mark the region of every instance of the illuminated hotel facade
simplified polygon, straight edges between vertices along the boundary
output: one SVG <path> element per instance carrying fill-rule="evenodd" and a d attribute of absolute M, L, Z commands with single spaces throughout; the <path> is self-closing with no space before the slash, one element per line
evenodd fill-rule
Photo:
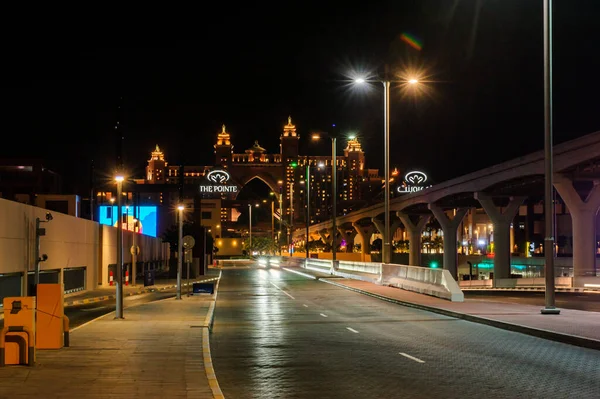
<path fill-rule="evenodd" d="M 268 200 L 274 200 L 275 216 L 279 223 L 281 209 L 283 225 L 288 227 L 290 223 L 297 227 L 306 223 L 306 166 L 309 165 L 310 202 L 310 217 L 311 225 L 331 218 L 332 196 L 332 173 L 334 169 L 331 156 L 299 155 L 299 133 L 289 117 L 280 136 L 280 153 L 270 153 L 257 142 L 242 153 L 235 153 L 231 135 L 223 124 L 214 144 L 214 165 L 171 165 L 157 144 L 147 163 L 144 179 L 133 179 L 132 191 L 137 191 L 141 203 L 158 204 L 162 230 L 172 224 L 174 219 L 172 208 L 182 200 L 188 208 L 199 209 L 197 214 L 216 237 L 229 235 L 225 231 L 234 232 L 238 216 L 247 209 L 248 201 L 238 200 L 237 196 L 246 184 L 254 179 L 260 179 L 268 186 L 273 194 Z M 370 204 L 376 195 L 381 192 L 382 180 L 377 169 L 368 169 L 365 165 L 365 155 L 357 138 L 348 139 L 342 154 L 336 157 L 335 167 L 338 185 L 336 198 L 338 213 L 343 214 Z M 213 170 L 225 171 L 229 184 L 238 188 L 213 193 L 201 192 L 199 187 L 206 182 L 207 174 Z M 105 196 L 110 197 L 111 193 L 98 193 L 98 203 L 107 202 Z M 331 142 L 323 143 L 329 147 Z M 171 217 L 165 217 L 170 212 Z"/>

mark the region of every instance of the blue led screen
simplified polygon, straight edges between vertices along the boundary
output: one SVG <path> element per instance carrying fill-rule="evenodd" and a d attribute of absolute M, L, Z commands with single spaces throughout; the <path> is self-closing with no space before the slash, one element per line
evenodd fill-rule
<path fill-rule="evenodd" d="M 124 230 L 134 231 L 136 215 L 139 222 L 137 231 L 145 235 L 156 237 L 157 233 L 157 206 L 137 206 L 134 213 L 134 207 L 130 206 L 131 207 L 122 207 L 122 226 Z M 117 206 L 103 206 L 99 206 L 99 223 L 106 225 L 118 227 Z"/>

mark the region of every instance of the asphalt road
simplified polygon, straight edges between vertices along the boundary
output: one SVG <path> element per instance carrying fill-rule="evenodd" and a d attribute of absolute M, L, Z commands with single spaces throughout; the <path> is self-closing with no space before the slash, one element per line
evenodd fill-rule
<path fill-rule="evenodd" d="M 543 307 L 545 303 L 545 293 L 534 291 L 485 291 L 463 290 L 466 300 L 477 300 L 494 301 L 515 303 L 535 305 Z M 555 299 L 556 307 L 560 308 L 600 312 L 600 293 L 596 293 L 588 292 L 584 293 L 570 292 L 555 292 Z"/>
<path fill-rule="evenodd" d="M 598 398 L 600 391 L 600 352 L 545 340 L 393 304 L 284 271 L 252 269 L 248 270 L 224 270 L 220 284 L 211 341 L 211 352 L 217 378 L 225 398 L 545 398 Z"/>

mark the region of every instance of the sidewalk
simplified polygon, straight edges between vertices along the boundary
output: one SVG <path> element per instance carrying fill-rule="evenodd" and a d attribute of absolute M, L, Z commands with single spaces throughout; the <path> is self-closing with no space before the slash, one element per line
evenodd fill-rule
<path fill-rule="evenodd" d="M 594 349 L 600 349 L 600 313 L 566 309 L 561 309 L 560 315 L 541 315 L 541 306 L 497 302 L 478 299 L 467 299 L 463 302 L 453 302 L 435 297 L 387 286 L 382 286 L 369 282 L 353 279 L 343 278 L 324 273 L 297 267 L 283 267 L 282 269 L 317 279 L 321 281 L 394 303 L 430 311 L 465 320 L 489 325 L 542 338 Z"/>
<path fill-rule="evenodd" d="M 58 350 L 37 350 L 36 366 L 7 366 L 0 369 L 0 399 L 37 397 L 44 398 L 67 398 L 71 397 L 104 398 L 223 398 L 215 377 L 210 356 L 209 333 L 214 315 L 214 309 L 217 293 L 215 289 L 215 295 L 204 294 L 176 299 L 172 298 L 129 307 L 124 310 L 124 320 L 114 320 L 114 312 L 74 329 L 70 335 L 71 347 Z"/>

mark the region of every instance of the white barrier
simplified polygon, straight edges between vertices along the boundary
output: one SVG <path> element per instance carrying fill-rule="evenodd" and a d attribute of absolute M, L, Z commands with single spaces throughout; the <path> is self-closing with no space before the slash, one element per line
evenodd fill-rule
<path fill-rule="evenodd" d="M 382 264 L 382 285 L 392 285 L 407 290 L 426 294 L 457 302 L 464 302 L 464 295 L 459 286 L 447 269 L 434 269 L 422 267 L 391 264 Z"/>
<path fill-rule="evenodd" d="M 464 295 L 448 270 L 440 269 L 432 269 L 423 267 L 367 262 L 357 262 L 339 261 L 339 266 L 337 270 L 332 270 L 332 261 L 311 258 L 307 260 L 294 258 L 282 257 L 280 261 L 296 266 L 302 266 L 307 269 L 351 279 L 360 280 L 382 285 L 390 285 L 410 291 L 426 294 L 453 301 L 464 302 Z"/>

